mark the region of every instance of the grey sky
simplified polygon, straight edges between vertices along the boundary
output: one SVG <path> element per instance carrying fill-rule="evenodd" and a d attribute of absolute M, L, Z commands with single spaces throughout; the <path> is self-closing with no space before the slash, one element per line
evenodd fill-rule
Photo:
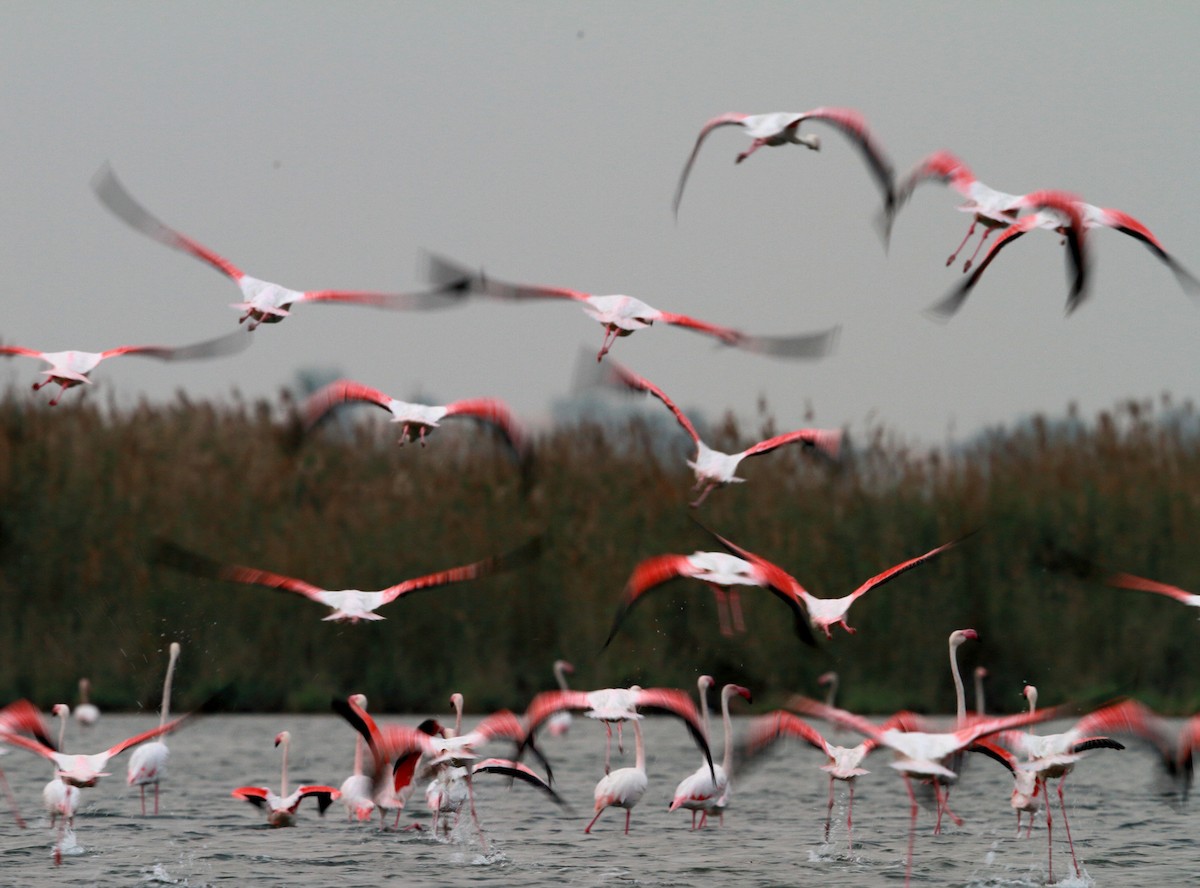
<path fill-rule="evenodd" d="M 676 225 L 669 208 L 677 177 L 701 124 L 720 112 L 802 111 L 824 104 L 862 110 L 901 173 L 934 148 L 953 150 L 989 185 L 1012 193 L 1056 186 L 1139 217 L 1187 267 L 1200 274 L 1196 121 L 1200 116 L 1200 7 L 1194 4 L 896 3 L 46 3 L 0 4 L 4 306 L 2 342 L 47 350 L 190 342 L 220 334 L 236 323 L 237 288 L 207 266 L 128 230 L 95 201 L 88 179 L 107 160 L 150 212 L 259 277 L 297 288 L 411 289 L 418 286 L 418 250 L 433 249 L 507 279 L 634 295 L 656 306 L 758 333 L 792 333 L 843 324 L 839 351 L 820 363 L 779 361 L 722 348 L 688 331 L 657 327 L 618 342 L 611 355 L 688 405 L 750 417 L 763 394 L 782 429 L 801 425 L 809 401 L 817 423 L 860 430 L 871 417 L 907 438 L 935 444 L 1036 409 L 1057 413 L 1076 399 L 1087 414 L 1127 396 L 1195 395 L 1200 311 L 1144 246 L 1111 231 L 1095 232 L 1092 299 L 1066 319 L 1063 252 L 1053 234 L 1038 231 L 1004 251 L 955 320 L 937 325 L 920 313 L 959 279 L 944 263 L 969 223 L 951 191 L 928 185 L 901 216 L 886 256 L 872 224 L 879 197 L 859 157 L 838 133 L 816 124 L 824 150 L 766 149 L 735 167 L 749 140 L 732 127 L 712 133 L 700 154 Z M 165 398 L 181 387 L 196 397 L 273 396 L 303 367 L 329 367 L 400 397 L 422 390 L 444 400 L 493 395 L 533 422 L 566 390 L 581 346 L 597 349 L 602 331 L 573 305 L 475 303 L 439 313 L 389 313 L 354 307 L 302 305 L 281 325 L 259 328 L 249 352 L 209 363 L 161 365 L 123 358 L 102 366 L 87 397 Z M 0 381 L 27 387 L 42 366 L 18 358 L 0 362 Z"/>

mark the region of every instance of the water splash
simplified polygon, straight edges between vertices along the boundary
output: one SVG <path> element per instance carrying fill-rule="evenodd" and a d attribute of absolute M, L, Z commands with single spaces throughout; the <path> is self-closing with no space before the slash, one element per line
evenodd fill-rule
<path fill-rule="evenodd" d="M 164 866 L 161 864 L 155 864 L 151 872 L 142 874 L 142 883 L 167 884 L 180 884 L 182 880 L 171 877 Z"/>

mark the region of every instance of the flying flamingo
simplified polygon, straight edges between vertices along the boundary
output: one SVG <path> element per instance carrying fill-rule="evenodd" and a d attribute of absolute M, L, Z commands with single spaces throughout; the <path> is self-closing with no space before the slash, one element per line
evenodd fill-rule
<path fill-rule="evenodd" d="M 6 743 L 14 733 L 27 733 L 34 737 L 47 747 L 54 747 L 39 709 L 27 700 L 19 700 L 0 708 L 0 744 Z M 0 784 L 8 801 L 15 821 L 20 828 L 26 828 L 26 824 L 20 813 L 4 772 L 0 768 Z M 66 712 L 60 713 L 56 708 L 55 713 L 65 718 L 70 709 L 63 704 Z M 0 745 L 0 755 L 7 754 L 9 750 Z M 65 730 L 65 719 L 59 733 Z M 58 746 L 62 745 L 61 735 Z"/>
<path fill-rule="evenodd" d="M 832 639 L 832 627 L 839 625 L 852 635 L 856 630 L 846 622 L 848 611 L 855 601 L 867 592 L 934 558 L 963 541 L 969 534 L 893 566 L 868 580 L 848 595 L 835 599 L 817 598 L 804 589 L 795 578 L 776 565 L 713 532 L 708 531 L 728 550 L 752 566 L 754 574 L 764 579 L 759 585 L 765 585 L 788 604 L 794 615 L 805 613 L 813 630 L 823 631 L 827 639 Z M 642 594 L 658 584 L 650 582 L 654 577 L 647 565 L 647 577 L 634 584 L 628 584 L 609 637 L 611 639 L 631 607 L 641 598 Z M 662 578 L 659 583 L 674 576 L 658 568 Z"/>
<path fill-rule="evenodd" d="M 667 713 L 682 720 L 712 769 L 712 760 L 703 723 L 699 713 L 687 694 L 680 690 L 659 688 L 646 689 L 636 686 L 625 688 L 607 688 L 588 692 L 569 690 L 539 692 L 530 702 L 525 713 L 528 743 L 540 727 L 557 712 L 567 710 L 585 710 L 585 716 L 605 722 L 606 731 L 605 774 L 610 773 L 610 752 L 612 725 L 617 724 L 618 748 L 622 751 L 622 726 L 625 721 L 641 721 L 640 708 Z"/>
<path fill-rule="evenodd" d="M 325 590 L 302 580 L 255 568 L 218 562 L 166 541 L 160 541 L 153 559 L 176 569 L 206 578 L 220 579 L 295 593 L 332 609 L 324 621 L 347 621 L 353 624 L 361 620 L 381 620 L 385 618 L 375 613 L 377 609 L 406 595 L 421 590 L 481 578 L 529 561 L 540 552 L 541 540 L 537 537 L 511 552 L 404 581 L 379 591 L 341 590 Z"/>
<path fill-rule="evenodd" d="M 81 677 L 78 684 L 80 701 L 73 711 L 72 715 L 78 725 L 82 728 L 88 728 L 94 726 L 99 719 L 101 714 L 99 708 L 90 702 L 90 679 Z"/>
<path fill-rule="evenodd" d="M 392 398 L 378 390 L 350 380 L 339 380 L 323 387 L 309 396 L 303 407 L 306 428 L 311 429 L 339 405 L 357 402 L 375 404 L 391 414 L 392 422 L 401 424 L 400 444 L 416 439 L 424 447 L 427 434 L 438 427 L 441 419 L 461 417 L 472 419 L 491 425 L 502 437 L 516 460 L 521 461 L 527 456 L 526 437 L 503 402 L 489 397 L 456 401 L 446 405 L 428 405 L 409 403 Z"/>
<path fill-rule="evenodd" d="M 55 865 L 61 864 L 65 830 L 73 828 L 75 815 L 80 799 L 80 789 L 63 781 L 56 772 L 54 776 L 43 788 L 43 804 L 49 816 L 51 829 L 61 817 L 59 827 L 58 838 L 54 851 Z M 61 703 L 52 707 L 52 712 L 60 721 L 58 744 L 59 749 L 63 748 L 68 717 L 70 713 L 70 707 Z"/>
<path fill-rule="evenodd" d="M 104 360 L 124 355 L 148 357 L 164 361 L 199 360 L 230 354 L 248 347 L 250 341 L 236 332 L 195 344 L 179 347 L 157 346 L 120 346 L 100 352 L 70 351 L 46 352 L 19 346 L 0 346 L 0 355 L 32 357 L 50 364 L 50 368 L 40 372 L 46 378 L 31 385 L 34 392 L 51 383 L 59 385 L 59 391 L 49 402 L 49 406 L 56 406 L 67 390 L 81 385 L 92 384 L 89 374 Z"/>
<path fill-rule="evenodd" d="M 834 800 L 834 780 L 845 782 L 849 793 L 846 822 L 848 839 L 848 850 L 852 851 L 852 812 L 856 777 L 871 773 L 862 767 L 863 760 L 878 744 L 870 737 L 852 748 L 829 743 L 815 728 L 787 710 L 778 710 L 753 720 L 742 747 L 745 758 L 753 758 L 763 753 L 780 739 L 795 737 L 805 742 L 826 756 L 826 763 L 820 768 L 830 775 L 824 841 L 828 844 Z M 830 710 L 833 705 L 826 704 Z"/>
<path fill-rule="evenodd" d="M 552 736 L 565 736 L 569 730 L 573 719 L 570 710 L 558 711 L 548 719 L 547 729 Z M 573 674 L 574 668 L 572 664 L 565 660 L 559 659 L 554 662 L 553 671 L 559 690 L 570 691 L 565 674 Z"/>
<path fill-rule="evenodd" d="M 591 830 L 605 809 L 609 807 L 617 807 L 626 809 L 625 834 L 628 836 L 632 809 L 643 797 L 648 785 L 648 780 L 645 768 L 645 757 L 644 744 L 640 721 L 635 719 L 633 723 L 635 738 L 635 766 L 617 769 L 607 773 L 598 782 L 594 791 L 595 815 L 584 830 L 585 834 L 590 834 Z"/>
<path fill-rule="evenodd" d="M 433 292 L 401 294 L 345 290 L 320 290 L 298 291 L 252 277 L 223 257 L 162 223 L 136 202 L 110 168 L 105 164 L 92 179 L 92 186 L 102 204 L 130 227 L 170 247 L 188 254 L 206 263 L 236 283 L 243 294 L 243 300 L 230 306 L 242 312 L 239 323 L 247 322 L 247 328 L 252 331 L 261 323 L 276 323 L 288 316 L 293 305 L 309 302 L 332 302 L 353 303 L 393 309 L 424 309 L 444 307 L 455 303 L 448 295 L 463 287 L 449 284 Z"/>
<path fill-rule="evenodd" d="M 965 262 L 964 271 L 968 271 L 992 231 L 1009 227 L 1017 217 L 1020 196 L 997 191 L 982 183 L 960 159 L 946 151 L 938 151 L 923 160 L 897 187 L 895 212 L 907 201 L 917 186 L 925 181 L 939 181 L 959 192 L 967 201 L 959 210 L 973 213 L 974 217 L 968 233 L 945 264 L 950 265 L 975 232 L 977 224 L 986 227 L 973 256 Z M 1107 227 L 1139 240 L 1172 271 L 1182 288 L 1194 295 L 1200 290 L 1200 281 L 1167 252 L 1158 239 L 1143 223 L 1121 210 L 1100 207 L 1079 201 L 1084 229 Z M 890 228 L 890 217 L 886 226 Z"/>
<path fill-rule="evenodd" d="M 721 691 L 721 703 L 724 733 L 724 755 L 722 763 L 710 769 L 707 763 L 703 763 L 690 775 L 682 780 L 676 788 L 669 810 L 684 808 L 692 811 L 692 830 L 696 830 L 696 814 L 700 814 L 699 828 L 705 828 L 709 811 L 716 811 L 723 826 L 723 810 L 727 807 L 730 790 L 730 776 L 732 772 L 733 740 L 729 704 L 732 697 L 739 694 L 749 702 L 753 700 L 749 690 L 736 684 L 726 684 Z M 704 675 L 698 680 L 699 692 L 706 733 L 710 739 L 706 691 L 714 683 L 711 676 Z"/>
<path fill-rule="evenodd" d="M 291 736 L 285 729 L 275 737 L 274 745 L 282 748 L 282 768 L 279 795 L 268 788 L 247 786 L 234 789 L 231 794 L 235 797 L 246 801 L 266 812 L 268 826 L 275 828 L 295 826 L 297 808 L 306 797 L 316 798 L 319 813 L 323 815 L 328 807 L 339 797 L 339 791 L 329 786 L 321 785 L 311 785 L 301 786 L 289 794 L 287 772 L 288 753 Z"/>
<path fill-rule="evenodd" d="M 780 112 L 752 115 L 733 113 L 722 114 L 707 121 L 701 129 L 679 179 L 673 204 L 676 217 L 686 183 L 701 146 L 711 131 L 724 126 L 740 126 L 753 140 L 751 147 L 737 156 L 736 163 L 740 163 L 760 148 L 798 144 L 815 151 L 820 149 L 820 140 L 817 134 L 799 134 L 800 125 L 809 120 L 826 123 L 841 131 L 861 151 L 871 173 L 883 194 L 886 214 L 891 217 L 895 203 L 893 166 L 870 131 L 863 115 L 853 109 L 823 106 L 801 113 Z"/>
<path fill-rule="evenodd" d="M 145 816 L 145 785 L 153 784 L 155 793 L 154 802 L 154 812 L 156 816 L 159 812 L 159 787 L 161 779 L 165 775 L 169 758 L 169 750 L 164 738 L 137 746 L 130 758 L 127 771 L 127 785 L 138 785 L 141 799 L 142 815 Z M 164 683 L 160 717 L 160 726 L 165 725 L 169 717 L 171 689 L 175 665 L 180 652 L 180 644 L 173 641 L 169 648 L 169 659 Z"/>
<path fill-rule="evenodd" d="M 601 324 L 605 331 L 597 360 L 603 359 L 618 337 L 628 336 L 657 322 L 687 328 L 716 338 L 726 345 L 756 353 L 785 358 L 820 358 L 832 351 L 840 326 L 819 332 L 794 336 L 753 336 L 733 328 L 716 325 L 684 315 L 663 311 L 629 295 L 596 295 L 573 289 L 549 286 L 513 284 L 497 281 L 481 273 L 474 273 L 444 257 L 430 255 L 430 276 L 434 281 L 454 279 L 469 281 L 467 288 L 475 293 L 507 301 L 535 299 L 561 299 L 578 302 L 587 315 Z"/>
<path fill-rule="evenodd" d="M 700 491 L 698 498 L 689 504 L 694 508 L 699 506 L 713 489 L 732 483 L 740 483 L 746 480 L 735 475 L 741 460 L 768 453 L 784 445 L 796 443 L 836 460 L 840 448 L 841 430 L 800 429 L 787 432 L 759 442 L 738 453 L 728 454 L 715 450 L 703 442 L 689 419 L 659 387 L 618 364 L 612 363 L 605 380 L 608 384 L 623 386 L 631 390 L 647 392 L 662 402 L 672 413 L 679 424 L 696 445 L 696 457 L 686 463 L 693 470 L 696 478 L 695 489 Z"/>
<path fill-rule="evenodd" d="M 641 601 L 648 592 L 669 581 L 682 577 L 697 579 L 707 584 L 712 590 L 716 600 L 721 632 L 727 636 L 745 630 L 737 586 L 745 585 L 765 588 L 786 604 L 792 611 L 794 630 L 801 641 L 810 646 L 815 645 L 807 610 L 794 591 L 794 581 L 780 569 L 723 552 L 697 551 L 690 555 L 666 554 L 649 557 L 636 565 L 627 581 L 604 648 L 608 647 L 631 609 Z"/>
<path fill-rule="evenodd" d="M 832 708 L 806 697 L 793 696 L 787 707 L 803 715 L 825 719 L 844 725 L 874 741 L 877 746 L 891 749 L 896 755 L 890 766 L 902 774 L 910 802 L 910 825 L 905 885 L 910 884 L 917 814 L 919 809 L 912 787 L 911 778 L 928 779 L 936 776 L 953 781 L 957 775 L 947 764 L 954 755 L 966 751 L 979 740 L 1002 731 L 1049 719 L 1059 714 L 1058 709 L 1022 713 L 1015 715 L 975 721 L 949 732 L 933 732 L 909 729 L 919 722 L 908 713 L 896 713 L 882 726 L 877 726 L 863 718 L 843 710 Z M 934 787 L 941 808 L 941 793 L 936 781 Z"/>
<path fill-rule="evenodd" d="M 1097 564 L 1077 554 L 1050 544 L 1039 556 L 1039 561 L 1043 567 L 1060 572 L 1068 572 L 1081 579 L 1095 579 L 1109 586 L 1164 595 L 1188 607 L 1200 607 L 1200 595 L 1189 592 L 1179 587 L 1122 571 L 1108 571 Z"/>

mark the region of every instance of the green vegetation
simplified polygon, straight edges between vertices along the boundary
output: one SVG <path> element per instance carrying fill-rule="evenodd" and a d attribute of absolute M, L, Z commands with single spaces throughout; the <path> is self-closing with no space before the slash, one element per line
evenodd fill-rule
<path fill-rule="evenodd" d="M 224 687 L 228 706 L 250 710 L 325 710 L 331 696 L 363 691 L 377 710 L 443 710 L 451 691 L 463 691 L 472 710 L 523 706 L 535 692 L 552 686 L 551 662 L 561 656 L 576 663 L 575 686 L 589 688 L 630 684 L 692 687 L 699 671 L 752 687 L 758 704 L 778 703 L 794 690 L 818 694 L 814 676 L 833 667 L 841 672 L 844 705 L 866 711 L 952 709 L 945 640 L 955 628 L 974 627 L 982 639 L 961 649 L 964 668 L 987 665 L 992 710 L 1019 710 L 1022 682 L 1038 683 L 1047 702 L 1129 693 L 1166 712 L 1191 712 L 1200 706 L 1200 630 L 1193 611 L 1161 596 L 1111 588 L 1040 569 L 1034 553 L 1048 539 L 1105 565 L 1200 590 L 1200 449 L 1192 411 L 1128 403 L 1092 422 L 1033 420 L 1014 430 L 993 430 L 954 452 L 917 450 L 883 429 L 846 444 L 843 464 L 831 468 L 790 447 L 742 466 L 749 483 L 715 492 L 695 516 L 714 530 L 783 566 L 817 596 L 841 596 L 890 565 L 979 527 L 981 532 L 957 549 L 862 598 L 849 613 L 856 636 L 840 632 L 815 651 L 796 642 L 785 607 L 758 589 L 742 594 L 748 634 L 722 638 L 711 593 L 697 581 L 676 581 L 639 604 L 608 651 L 599 653 L 625 580 L 636 561 L 655 554 L 720 548 L 689 516 L 690 473 L 681 456 L 657 459 L 664 446 L 638 418 L 616 427 L 580 423 L 540 436 L 530 495 L 505 452 L 478 429 L 441 428 L 425 447 L 395 445 L 395 428 L 374 421 L 324 429 L 297 447 L 289 421 L 268 404 L 217 406 L 187 400 L 120 413 L 75 400 L 52 410 L 20 390 L 0 404 L 0 700 L 26 696 L 44 705 L 73 698 L 76 680 L 87 674 L 102 708 L 155 707 L 170 640 L 182 642 L 178 687 L 180 711 Z M 321 586 L 372 589 L 504 551 L 544 531 L 545 553 L 535 564 L 484 580 L 425 591 L 382 608 L 385 621 L 352 625 L 321 621 L 327 611 L 295 595 L 177 573 L 148 560 L 159 536 L 214 558 L 300 577 Z M 727 419 L 712 443 L 730 450 L 754 435 Z"/>

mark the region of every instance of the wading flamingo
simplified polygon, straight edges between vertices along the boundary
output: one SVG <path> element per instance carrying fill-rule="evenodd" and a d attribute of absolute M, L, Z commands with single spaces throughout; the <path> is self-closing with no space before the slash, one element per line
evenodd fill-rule
<path fill-rule="evenodd" d="M 351 623 L 386 619 L 374 612 L 379 608 L 413 592 L 485 577 L 530 561 L 540 553 L 542 539 L 536 538 L 509 553 L 490 557 L 480 561 L 407 580 L 379 591 L 341 590 L 325 590 L 299 579 L 254 568 L 218 562 L 166 541 L 159 541 L 153 560 L 181 571 L 205 578 L 220 579 L 295 593 L 332 609 L 324 621 L 347 621 Z"/>
<path fill-rule="evenodd" d="M 605 774 L 596 785 L 594 792 L 595 815 L 584 830 L 585 834 L 589 834 L 602 813 L 607 807 L 617 807 L 626 809 L 625 834 L 629 833 L 632 808 L 641 800 L 648 786 L 648 780 L 645 768 L 645 754 L 643 737 L 639 719 L 633 722 L 635 737 L 635 766 L 617 769 Z"/>
<path fill-rule="evenodd" d="M 986 715 L 986 709 L 984 683 L 988 675 L 988 670 L 982 666 L 977 666 L 974 671 L 973 675 L 974 681 L 974 692 L 976 708 L 974 713 L 978 716 L 982 716 Z"/>
<path fill-rule="evenodd" d="M 139 785 L 142 815 L 145 816 L 145 787 L 152 783 L 154 787 L 154 815 L 159 814 L 159 787 L 161 779 L 165 775 L 169 758 L 169 750 L 164 738 L 143 744 L 136 748 L 130 758 L 127 771 L 127 785 Z M 180 644 L 173 641 L 169 648 L 169 659 L 164 683 L 160 717 L 160 726 L 165 725 L 169 717 L 171 690 L 175 665 L 180 652 Z"/>
<path fill-rule="evenodd" d="M 637 686 L 626 688 L 607 688 L 588 692 L 569 690 L 548 691 L 537 694 L 529 703 L 525 715 L 529 741 L 543 724 L 557 712 L 567 710 L 584 710 L 584 716 L 604 722 L 606 730 L 605 773 L 610 773 L 610 753 L 612 725 L 617 724 L 618 747 L 623 753 L 622 726 L 625 721 L 639 721 L 642 717 L 638 710 L 644 709 L 666 713 L 682 720 L 712 769 L 712 759 L 703 722 L 695 705 L 683 690 L 662 688 L 644 689 Z"/>
<path fill-rule="evenodd" d="M 931 732 L 909 729 L 920 722 L 909 713 L 897 713 L 881 726 L 877 726 L 863 718 L 843 710 L 829 707 L 818 701 L 795 695 L 788 703 L 788 708 L 806 716 L 821 718 L 841 724 L 874 741 L 877 746 L 891 749 L 896 757 L 889 765 L 902 775 L 910 802 L 910 825 L 905 885 L 910 884 L 916 823 L 919 807 L 912 786 L 912 776 L 924 780 L 937 776 L 953 782 L 957 775 L 948 765 L 952 757 L 967 750 L 979 740 L 1002 731 L 1053 718 L 1061 712 L 1056 709 L 974 721 L 951 732 Z M 941 809 L 941 791 L 936 781 L 934 787 Z"/>
<path fill-rule="evenodd" d="M 731 790 L 730 777 L 732 770 L 733 745 L 732 724 L 729 709 L 730 699 L 737 694 L 752 703 L 751 692 L 744 687 L 733 684 L 726 684 L 721 691 L 721 704 L 724 734 L 724 754 L 722 763 L 712 768 L 705 762 L 678 784 L 668 811 L 683 808 L 692 811 L 692 830 L 697 829 L 696 814 L 700 814 L 699 829 L 706 826 L 709 812 L 716 812 L 723 826 L 723 811 L 727 806 Z M 706 735 L 710 738 L 706 691 L 714 683 L 711 676 L 704 675 L 698 680 L 699 694 Z"/>
<path fill-rule="evenodd" d="M 289 795 L 287 769 L 291 735 L 288 731 L 282 731 L 275 737 L 274 745 L 282 748 L 282 765 L 279 795 L 268 788 L 247 786 L 234 789 L 231 794 L 235 797 L 243 800 L 266 812 L 267 823 L 270 827 L 277 828 L 294 826 L 299 805 L 308 796 L 316 799 L 319 813 L 323 815 L 327 809 L 339 796 L 339 791 L 330 786 L 320 785 L 300 786 Z"/>
<path fill-rule="evenodd" d="M 569 710 L 558 711 L 548 719 L 546 727 L 551 736 L 563 736 L 567 734 L 574 718 Z M 553 673 L 560 690 L 569 691 L 566 675 L 575 672 L 572 664 L 566 660 L 558 659 L 553 665 Z"/>
<path fill-rule="evenodd" d="M 186 253 L 206 263 L 233 281 L 242 292 L 243 300 L 230 306 L 242 312 L 239 323 L 247 322 L 247 328 L 252 331 L 261 323 L 276 323 L 288 316 L 293 305 L 308 302 L 335 302 L 360 304 L 393 309 L 424 309 L 445 307 L 457 303 L 450 294 L 462 290 L 465 283 L 459 286 L 449 284 L 433 292 L 402 294 L 344 290 L 320 290 L 298 291 L 252 277 L 221 256 L 162 223 L 136 202 L 108 165 L 104 165 L 92 179 L 92 187 L 103 205 L 130 227 L 172 248 Z"/>
<path fill-rule="evenodd" d="M 759 442 L 733 455 L 714 450 L 703 442 L 689 419 L 659 387 L 613 361 L 602 381 L 609 386 L 621 386 L 634 391 L 647 392 L 663 403 L 672 413 L 679 424 L 693 441 L 696 448 L 695 458 L 686 463 L 694 471 L 696 479 L 695 489 L 700 491 L 698 498 L 689 504 L 694 508 L 699 506 L 713 489 L 733 483 L 740 483 L 746 480 L 735 475 L 739 465 L 746 458 L 765 454 L 787 444 L 798 443 L 833 460 L 837 459 L 842 434 L 840 430 L 812 429 L 800 429 L 787 432 Z"/>
<path fill-rule="evenodd" d="M 712 130 L 726 126 L 740 126 L 753 140 L 750 148 L 738 155 L 735 162 L 739 164 L 761 147 L 776 147 L 795 143 L 815 151 L 820 149 L 820 140 L 817 134 L 799 134 L 799 128 L 806 120 L 825 123 L 841 131 L 862 153 L 869 170 L 883 194 L 885 215 L 890 218 L 894 211 L 894 168 L 870 130 L 862 114 L 849 108 L 823 106 L 801 113 L 780 112 L 751 115 L 736 113 L 722 114 L 707 121 L 700 131 L 680 177 L 673 202 L 673 210 L 677 216 L 685 185 L 702 144 Z"/>
<path fill-rule="evenodd" d="M 424 447 L 427 434 L 438 427 L 441 419 L 462 417 L 482 422 L 494 428 L 502 438 L 515 459 L 520 462 L 527 458 L 528 452 L 525 434 L 514 420 L 507 406 L 497 399 L 481 398 L 456 401 L 446 405 L 428 405 L 409 403 L 392 398 L 381 391 L 351 380 L 339 380 L 324 386 L 307 398 L 302 409 L 306 430 L 310 430 L 339 405 L 354 403 L 370 403 L 382 408 L 392 416 L 391 422 L 401 424 L 400 444 L 416 440 Z"/>
<path fill-rule="evenodd" d="M 792 608 L 794 615 L 803 610 L 813 630 L 824 632 L 827 639 L 832 639 L 832 628 L 839 625 L 852 635 L 856 630 L 846 622 L 849 609 L 855 601 L 867 592 L 934 558 L 963 541 L 969 534 L 893 566 L 868 580 L 847 596 L 835 599 L 817 598 L 804 589 L 795 578 L 773 563 L 739 546 L 710 530 L 711 534 L 729 551 L 752 566 L 755 574 L 763 577 L 766 582 L 762 583 L 772 590 Z M 640 600 L 641 594 L 655 586 L 648 579 L 639 586 L 628 585 L 610 635 L 611 639 L 634 603 Z M 673 576 L 669 573 L 660 582 Z"/>
<path fill-rule="evenodd" d="M 340 801 L 345 808 L 349 820 L 365 821 L 370 819 L 376 808 L 374 797 L 374 789 L 371 778 L 363 773 L 363 756 L 364 740 L 362 736 L 356 733 L 352 775 L 346 778 L 339 788 Z M 368 699 L 363 694 L 357 694 L 352 696 L 356 704 L 365 711 Z"/>
<path fill-rule="evenodd" d="M 568 288 L 505 283 L 474 272 L 441 256 L 431 255 L 429 274 L 432 280 L 467 280 L 469 292 L 507 301 L 520 301 L 532 299 L 559 299 L 578 302 L 586 314 L 604 326 L 604 336 L 596 360 L 601 360 L 618 338 L 651 326 L 656 322 L 690 329 L 716 338 L 726 345 L 752 352 L 781 358 L 818 358 L 826 356 L 835 344 L 840 326 L 819 332 L 792 336 L 753 336 L 733 328 L 716 325 L 684 315 L 659 310 L 636 298 L 626 295 L 596 295 Z"/>
<path fill-rule="evenodd" d="M 82 729 L 94 726 L 101 716 L 99 708 L 90 702 L 90 679 L 81 677 L 78 684 L 80 702 L 76 706 L 72 713 L 73 718 Z"/>
<path fill-rule="evenodd" d="M 19 346 L 0 346 L 0 355 L 31 357 L 50 364 L 50 368 L 40 372 L 46 378 L 31 385 L 34 392 L 51 383 L 59 385 L 59 392 L 48 402 L 50 406 L 57 406 L 66 391 L 77 386 L 93 384 L 89 375 L 102 361 L 119 356 L 142 356 L 164 361 L 199 360 L 235 353 L 249 346 L 250 340 L 236 332 L 209 340 L 182 347 L 152 346 L 120 346 L 100 352 L 72 351 L 46 352 Z"/>

